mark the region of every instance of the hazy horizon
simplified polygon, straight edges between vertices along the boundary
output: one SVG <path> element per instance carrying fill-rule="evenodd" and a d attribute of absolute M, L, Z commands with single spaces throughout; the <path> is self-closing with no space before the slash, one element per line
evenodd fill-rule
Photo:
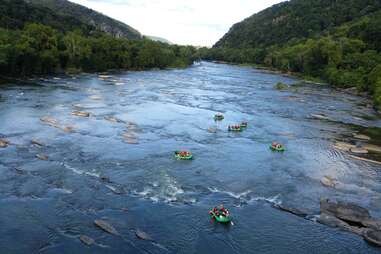
<path fill-rule="evenodd" d="M 152 36 L 161 37 L 174 43 L 183 45 L 206 46 L 211 46 L 221 38 L 229 29 L 234 24 L 268 7 L 286 0 L 259 0 L 255 1 L 245 0 L 230 1 L 226 0 L 219 1 L 213 0 L 206 2 L 199 0 L 190 1 L 182 0 L 69 0 L 71 1 L 80 4 L 97 11 L 123 22 L 133 27 L 143 34 Z"/>

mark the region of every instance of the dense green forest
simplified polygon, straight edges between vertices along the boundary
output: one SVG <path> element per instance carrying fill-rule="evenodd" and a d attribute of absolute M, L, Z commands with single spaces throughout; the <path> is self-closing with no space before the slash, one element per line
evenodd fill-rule
<path fill-rule="evenodd" d="M 215 60 L 239 63 L 250 63 L 278 69 L 283 71 L 300 73 L 306 76 L 321 79 L 337 87 L 346 88 L 355 87 L 362 92 L 367 92 L 372 95 L 377 106 L 381 108 L 381 1 L 371 0 L 292 0 L 274 6 L 259 13 L 233 26 L 227 34 L 211 49 L 204 48 L 199 50 L 199 56 L 207 60 Z"/>
<path fill-rule="evenodd" d="M 92 26 L 80 19 L 76 19 L 56 12 L 49 8 L 38 5 L 31 4 L 21 0 L 0 0 L 0 76 L 24 76 L 34 74 L 44 74 L 67 71 L 104 71 L 110 69 L 134 69 L 180 67 L 191 65 L 196 51 L 192 46 L 179 46 L 142 39 L 132 40 L 99 30 L 96 26 Z"/>

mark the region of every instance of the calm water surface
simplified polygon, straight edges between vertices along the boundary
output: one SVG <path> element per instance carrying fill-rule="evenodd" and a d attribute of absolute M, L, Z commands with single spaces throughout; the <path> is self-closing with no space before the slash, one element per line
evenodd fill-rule
<path fill-rule="evenodd" d="M 286 213 L 274 208 L 275 203 L 305 211 L 313 216 L 319 214 L 319 198 L 326 197 L 355 202 L 369 209 L 373 216 L 381 217 L 381 166 L 351 159 L 348 155 L 333 148 L 334 142 L 352 135 L 354 125 L 381 127 L 381 122 L 366 105 L 365 99 L 337 92 L 322 86 L 305 84 L 286 91 L 277 91 L 273 87 L 279 81 L 289 84 L 299 82 L 291 78 L 242 67 L 204 63 L 184 70 L 176 70 L 116 73 L 103 76 L 85 74 L 73 77 L 52 77 L 4 85 L 0 89 L 0 136 L 12 142 L 9 147 L 0 150 L 0 253 L 279 253 L 380 253 L 380 249 L 368 245 L 358 236 L 321 225 L 315 222 Z M 209 208 L 222 203 L 229 208 L 234 217 L 234 225 L 227 227 L 211 223 L 208 213 Z M 94 219 L 105 219 L 120 232 L 121 237 L 108 234 L 93 226 Z M 196 158 L 192 161 L 176 161 L 172 156 L 175 149 L 190 149 Z M 227 126 L 244 120 L 249 122 L 249 128 L 241 133 L 227 133 Z M 330 189 L 321 185 L 320 180 L 325 175 L 337 178 L 341 184 L 339 189 Z M 275 140 L 284 143 L 287 149 L 286 153 L 272 153 L 268 145 Z M 152 242 L 135 239 L 135 228 L 147 232 L 156 241 Z M 90 247 L 83 245 L 78 238 L 82 233 L 94 238 L 97 244 Z M 313 120 L 310 114 L 325 113 L 332 121 Z M 223 112 L 225 120 L 217 123 L 213 121 L 213 114 Z M 71 115 L 76 110 L 90 112 L 90 118 Z M 55 120 L 56 128 L 41 121 L 44 116 Z M 42 147 L 30 144 L 33 138 L 47 144 Z M 44 154 L 50 158 L 46 161 L 37 159 L 35 154 Z M 217 133 L 208 133 L 209 127 L 217 128 Z M 69 126 L 73 132 L 62 131 Z"/>

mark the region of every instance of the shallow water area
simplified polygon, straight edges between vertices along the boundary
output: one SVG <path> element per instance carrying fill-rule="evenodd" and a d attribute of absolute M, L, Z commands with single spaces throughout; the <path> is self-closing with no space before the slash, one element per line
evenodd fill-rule
<path fill-rule="evenodd" d="M 323 197 L 354 202 L 365 207 L 376 217 L 381 217 L 381 166 L 373 163 L 354 159 L 346 152 L 334 148 L 335 142 L 351 137 L 354 131 L 381 127 L 381 121 L 374 111 L 366 105 L 366 99 L 335 91 L 325 86 L 306 84 L 293 87 L 299 80 L 250 68 L 203 62 L 188 69 L 134 72 L 116 72 L 105 75 L 85 74 L 74 76 L 50 77 L 0 86 L 0 137 L 9 140 L 9 146 L 0 150 L 0 247 L 4 253 L 211 253 L 316 253 L 380 253 L 380 249 L 369 245 L 356 235 L 330 228 L 276 209 L 273 205 L 280 204 L 302 210 L 311 215 L 319 215 L 319 199 Z M 212 207 L 222 203 L 230 209 L 234 219 L 234 225 L 226 227 L 211 222 L 207 211 Z M 102 219 L 114 226 L 120 235 L 115 237 L 102 231 L 93 224 L 94 219 Z M 194 161 L 176 161 L 173 151 L 181 149 L 193 151 Z M 227 132 L 228 125 L 248 121 L 248 126 L 242 133 Z M 339 188 L 327 188 L 319 181 L 325 176 L 330 176 L 340 182 Z M 270 152 L 269 145 L 274 141 L 282 142 L 287 150 L 283 153 Z M 137 229 L 147 232 L 155 241 L 138 240 L 134 234 Z M 88 247 L 79 241 L 79 235 L 89 235 L 96 243 Z M 284 92 L 273 89 L 277 82 L 288 83 L 292 87 Z M 220 111 L 226 119 L 216 122 L 212 117 Z M 89 112 L 89 117 L 73 116 L 74 111 Z M 328 120 L 312 118 L 313 113 L 324 115 Z M 36 154 L 47 155 L 47 160 L 37 159 Z M 31 140 L 37 140 L 44 145 L 32 144 Z M 209 133 L 208 128 L 216 128 L 216 133 Z"/>

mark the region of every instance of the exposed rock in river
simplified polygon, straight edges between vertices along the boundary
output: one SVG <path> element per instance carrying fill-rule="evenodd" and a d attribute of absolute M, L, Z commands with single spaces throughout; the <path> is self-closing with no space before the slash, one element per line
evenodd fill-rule
<path fill-rule="evenodd" d="M 361 224 L 362 221 L 371 219 L 371 217 L 368 210 L 364 208 L 352 203 L 338 202 L 332 202 L 327 199 L 322 199 L 320 202 L 320 206 L 321 212 L 327 214 L 331 214 L 340 219 L 346 221 Z"/>
<path fill-rule="evenodd" d="M 90 113 L 89 112 L 75 111 L 71 113 L 73 115 L 83 117 L 89 117 L 90 115 Z"/>
<path fill-rule="evenodd" d="M 368 152 L 369 151 L 363 148 L 355 147 L 356 148 L 352 148 L 351 147 L 350 152 L 357 154 L 367 154 Z"/>
<path fill-rule="evenodd" d="M 330 227 L 335 227 L 354 233 L 360 235 L 363 233 L 364 229 L 358 227 L 352 226 L 351 226 L 347 223 L 345 221 L 341 220 L 334 216 L 329 214 L 323 213 L 318 217 L 318 222 L 322 224 L 326 225 Z"/>
<path fill-rule="evenodd" d="M 105 119 L 105 120 L 116 123 L 124 123 L 124 121 L 113 116 L 107 116 L 103 118 Z"/>
<path fill-rule="evenodd" d="M 331 119 L 324 114 L 311 114 L 310 117 L 314 119 L 321 120 L 329 120 Z"/>
<path fill-rule="evenodd" d="M 81 235 L 79 239 L 82 240 L 80 241 L 87 245 L 91 245 L 95 243 L 94 239 L 93 239 L 90 237 L 85 235 Z"/>
<path fill-rule="evenodd" d="M 369 141 L 371 138 L 368 136 L 361 134 L 355 134 L 354 132 L 353 136 L 354 138 L 362 140 Z"/>
<path fill-rule="evenodd" d="M 149 241 L 153 241 L 152 237 L 146 233 L 138 229 L 135 232 L 136 236 L 140 239 Z"/>
<path fill-rule="evenodd" d="M 381 147 L 376 145 L 370 144 L 363 144 L 362 147 L 363 148 L 367 150 L 372 152 L 376 152 L 381 153 Z"/>
<path fill-rule="evenodd" d="M 365 161 L 367 162 L 376 164 L 381 165 L 381 162 L 379 161 L 372 160 L 356 156 L 352 155 L 349 155 L 349 157 L 350 157 L 357 160 Z"/>
<path fill-rule="evenodd" d="M 280 204 L 275 204 L 274 207 L 286 212 L 296 215 L 296 216 L 305 217 L 307 216 L 307 213 L 295 208 L 284 206 L 286 205 Z"/>
<path fill-rule="evenodd" d="M 350 149 L 355 148 L 356 148 L 356 146 L 348 143 L 342 142 L 337 142 L 334 144 L 334 148 L 339 149 L 337 150 L 348 151 L 346 152 L 350 151 Z"/>
<path fill-rule="evenodd" d="M 0 148 L 5 148 L 9 145 L 9 141 L 2 139 L 0 139 Z"/>
<path fill-rule="evenodd" d="M 363 236 L 365 240 L 381 246 L 381 220 L 372 218 L 368 210 L 362 207 L 352 203 L 340 202 L 341 201 L 335 202 L 330 201 L 327 199 L 322 199 L 320 202 L 320 207 L 321 213 L 318 219 L 318 222 L 333 227 L 337 227 L 354 233 Z"/>
<path fill-rule="evenodd" d="M 53 127 L 59 128 L 59 125 L 58 120 L 55 119 L 51 117 L 47 116 L 40 118 L 41 121 Z"/>
<path fill-rule="evenodd" d="M 369 242 L 376 245 L 381 246 L 381 231 L 373 230 L 366 230 L 363 235 L 364 239 Z"/>
<path fill-rule="evenodd" d="M 131 144 L 138 144 L 138 140 L 136 134 L 131 132 L 125 132 L 123 135 L 124 140 L 125 138 L 126 143 Z"/>
<path fill-rule="evenodd" d="M 61 129 L 62 130 L 66 132 L 72 132 L 74 131 L 74 127 L 70 126 L 61 126 L 59 123 L 59 121 L 51 117 L 47 116 L 40 118 L 41 121 L 46 124 L 55 128 Z"/>
<path fill-rule="evenodd" d="M 96 220 L 95 219 L 94 224 L 97 226 L 106 232 L 107 232 L 114 235 L 119 235 L 118 231 L 111 225 L 105 221 L 101 220 Z"/>

